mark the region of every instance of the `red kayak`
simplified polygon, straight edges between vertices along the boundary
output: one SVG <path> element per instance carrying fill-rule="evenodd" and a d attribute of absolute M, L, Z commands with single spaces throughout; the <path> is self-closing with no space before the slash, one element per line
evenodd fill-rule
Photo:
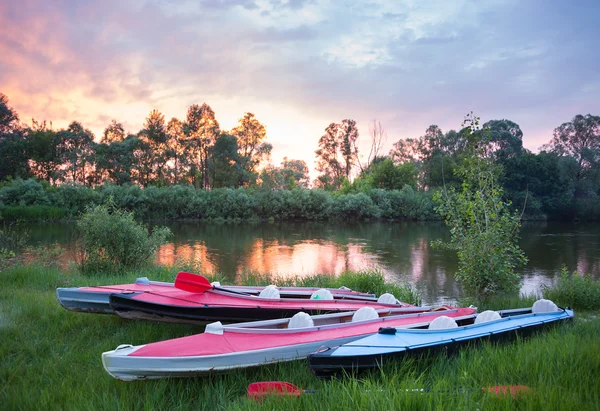
<path fill-rule="evenodd" d="M 477 309 L 442 307 L 417 314 L 407 314 L 407 308 L 398 308 L 378 311 L 372 308 L 363 308 L 355 313 L 349 312 L 311 316 L 301 312 L 290 318 L 229 325 L 222 326 L 219 322 L 208 325 L 204 333 L 196 335 L 138 346 L 122 345 L 115 350 L 103 353 L 102 360 L 106 371 L 115 378 L 127 381 L 139 379 L 194 376 L 302 358 L 315 351 L 322 345 L 337 346 L 377 332 L 382 327 L 409 328 L 426 328 L 433 319 L 443 316 L 454 318 L 457 322 L 472 321 Z"/>
<path fill-rule="evenodd" d="M 182 294 L 180 289 L 176 288 L 174 283 L 151 281 L 144 277 L 137 279 L 134 284 L 129 284 L 67 288 L 56 288 L 57 298 L 62 306 L 66 309 L 79 312 L 115 314 L 110 305 L 109 298 L 110 294 L 131 293 L 147 293 L 161 295 L 173 295 L 177 296 Z M 328 289 L 335 298 L 355 299 L 376 301 L 375 295 L 354 291 L 345 287 L 336 289 Z M 303 287 L 276 287 L 282 297 L 308 298 L 319 288 Z M 243 286 L 230 285 L 219 287 L 225 290 L 247 294 L 258 295 L 265 292 L 266 287 L 258 286 Z M 190 273 L 179 273 L 178 278 L 189 274 Z M 216 281 L 214 285 L 221 286 Z"/>
<path fill-rule="evenodd" d="M 201 323 L 213 321 L 248 321 L 290 317 L 301 311 L 313 315 L 357 310 L 363 307 L 371 307 L 377 310 L 405 307 L 414 312 L 427 311 L 429 307 L 417 307 L 399 302 L 392 294 L 384 294 L 376 301 L 341 299 L 334 299 L 331 292 L 325 289 L 318 290 L 308 299 L 282 297 L 276 292 L 268 297 L 264 297 L 239 293 L 212 286 L 204 277 L 186 273 L 186 276 L 178 277 L 176 283 L 177 287 L 187 290 L 177 293 L 161 294 L 133 292 L 109 295 L 110 307 L 121 317 L 131 319 L 142 319 L 169 322 L 184 322 Z"/>

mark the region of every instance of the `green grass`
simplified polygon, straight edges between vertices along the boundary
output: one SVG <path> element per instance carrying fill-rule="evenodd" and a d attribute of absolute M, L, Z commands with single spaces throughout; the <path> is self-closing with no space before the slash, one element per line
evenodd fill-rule
<path fill-rule="evenodd" d="M 68 210 L 64 208 L 56 206 L 36 205 L 30 205 L 26 206 L 22 205 L 16 205 L 12 206 L 4 206 L 0 207 L 0 214 L 5 220 L 10 221 L 54 221 L 66 219 L 68 216 Z"/>
<path fill-rule="evenodd" d="M 487 410 L 540 409 L 591 410 L 600 409 L 600 322 L 599 311 L 577 312 L 575 321 L 528 339 L 500 345 L 484 344 L 475 348 L 463 350 L 454 357 L 434 356 L 386 365 L 381 372 L 364 375 L 357 379 L 346 379 L 323 382 L 312 377 L 305 361 L 274 365 L 198 379 L 172 379 L 126 383 L 114 380 L 102 368 L 100 353 L 123 343 L 138 344 L 197 333 L 203 329 L 197 326 L 126 321 L 114 316 L 67 312 L 56 302 L 55 287 L 120 283 L 142 276 L 172 281 L 175 271 L 167 268 L 153 268 L 146 272 L 133 272 L 117 277 L 84 277 L 71 270 L 61 271 L 56 268 L 29 265 L 12 267 L 0 273 L 0 403 L 3 410 L 32 409 L 108 409 L 112 410 L 163 409 L 289 409 L 440 409 L 483 409 Z M 269 398 L 260 405 L 245 398 L 246 387 L 251 381 L 287 381 L 317 393 L 297 398 Z M 515 400 L 490 396 L 477 390 L 456 390 L 460 387 L 478 387 L 513 384 L 528 385 L 536 394 Z M 355 281 L 349 273 L 343 279 L 347 286 L 356 286 L 351 281 L 379 284 L 378 274 L 360 274 Z M 414 388 L 432 388 L 428 393 L 406 392 Z M 526 303 L 515 299 L 514 306 Z M 319 277 L 315 281 L 327 281 Z"/>

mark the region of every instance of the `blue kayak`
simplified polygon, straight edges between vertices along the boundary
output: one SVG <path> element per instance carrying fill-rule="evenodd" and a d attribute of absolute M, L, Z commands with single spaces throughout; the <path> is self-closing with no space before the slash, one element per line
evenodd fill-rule
<path fill-rule="evenodd" d="M 560 308 L 548 300 L 540 300 L 531 308 L 500 311 L 487 311 L 478 315 L 474 322 L 459 325 L 451 319 L 442 317 L 439 325 L 431 323 L 430 329 L 408 329 L 380 328 L 378 333 L 338 347 L 324 347 L 309 356 L 309 366 L 314 375 L 321 378 L 327 378 L 343 372 L 352 373 L 379 368 L 386 360 L 398 359 L 411 354 L 420 354 L 438 351 L 451 352 L 464 345 L 481 340 L 495 341 L 512 339 L 517 335 L 524 336 L 553 324 L 572 319 L 574 315 L 573 310 Z"/>

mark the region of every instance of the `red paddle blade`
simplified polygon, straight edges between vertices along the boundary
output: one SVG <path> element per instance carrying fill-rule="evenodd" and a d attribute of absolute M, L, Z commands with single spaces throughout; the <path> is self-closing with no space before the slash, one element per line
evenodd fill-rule
<path fill-rule="evenodd" d="M 299 387 L 287 382 L 271 381 L 269 382 L 257 382 L 249 384 L 247 391 L 247 396 L 251 399 L 261 401 L 263 397 L 270 396 L 292 396 L 297 397 L 301 395 L 303 391 Z"/>
<path fill-rule="evenodd" d="M 520 395 L 527 395 L 531 393 L 531 389 L 529 387 L 522 385 L 513 385 L 511 386 L 491 386 L 482 388 L 483 391 L 494 395 L 500 397 L 504 397 L 510 395 L 513 399 Z"/>
<path fill-rule="evenodd" d="M 204 293 L 205 291 L 213 289 L 213 287 L 208 280 L 204 277 L 199 275 L 186 272 L 179 272 L 175 280 L 174 286 L 179 289 L 186 291 L 198 293 Z"/>

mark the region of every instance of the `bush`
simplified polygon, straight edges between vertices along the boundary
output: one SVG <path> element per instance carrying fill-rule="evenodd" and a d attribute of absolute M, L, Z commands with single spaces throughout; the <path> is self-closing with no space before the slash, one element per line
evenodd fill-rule
<path fill-rule="evenodd" d="M 8 266 L 11 260 L 12 260 L 16 257 L 18 252 L 23 248 L 27 241 L 29 235 L 27 231 L 19 230 L 14 222 L 10 224 L 4 224 L 0 225 L 0 271 Z"/>
<path fill-rule="evenodd" d="M 563 307 L 567 306 L 574 309 L 591 310 L 595 310 L 600 309 L 600 280 L 595 280 L 589 275 L 582 275 L 576 272 L 569 272 L 566 267 L 562 267 L 561 272 L 561 276 L 556 285 L 552 287 L 544 286 L 542 290 L 544 298 L 550 299 L 558 305 Z"/>
<path fill-rule="evenodd" d="M 147 263 L 161 244 L 165 243 L 171 232 L 167 227 L 155 227 L 150 235 L 147 226 L 135 220 L 133 213 L 116 208 L 113 203 L 108 205 L 99 205 L 87 209 L 77 224 L 82 250 L 82 254 L 78 260 L 80 270 L 84 272 L 97 272 L 103 270 L 120 272 L 124 269 L 138 268 Z"/>

